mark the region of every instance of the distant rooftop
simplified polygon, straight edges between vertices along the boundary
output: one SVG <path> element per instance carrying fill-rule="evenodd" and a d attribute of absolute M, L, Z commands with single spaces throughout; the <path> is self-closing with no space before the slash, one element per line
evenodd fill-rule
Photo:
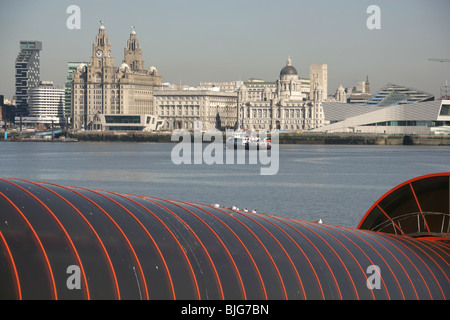
<path fill-rule="evenodd" d="M 389 83 L 384 87 L 365 104 L 369 106 L 374 106 L 381 107 L 390 106 L 413 103 L 430 101 L 434 101 L 434 96 L 428 93 L 412 88 Z"/>

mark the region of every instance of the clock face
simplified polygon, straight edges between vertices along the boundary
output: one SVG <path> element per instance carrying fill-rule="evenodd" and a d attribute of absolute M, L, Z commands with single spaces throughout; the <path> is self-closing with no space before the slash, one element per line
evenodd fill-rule
<path fill-rule="evenodd" d="M 111 52 L 109 51 L 108 53 L 108 57 L 111 57 Z"/>
<path fill-rule="evenodd" d="M 99 58 L 102 57 L 102 51 L 101 50 L 97 50 L 96 52 L 96 56 Z"/>

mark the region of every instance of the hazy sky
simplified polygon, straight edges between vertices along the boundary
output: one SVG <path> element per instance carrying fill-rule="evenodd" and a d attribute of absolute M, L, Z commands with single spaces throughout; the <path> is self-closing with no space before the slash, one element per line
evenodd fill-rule
<path fill-rule="evenodd" d="M 423 90 L 438 96 L 441 83 L 450 79 L 450 63 L 429 62 L 427 58 L 450 58 L 450 0 L 444 0 L 269 0 L 159 0 L 155 1 L 125 0 L 44 0 L 40 1 L 22 0 L 1 0 L 0 5 L 0 38 L 1 42 L 0 79 L 0 93 L 9 98 L 14 95 L 14 63 L 19 50 L 19 40 L 38 40 L 44 42 L 41 57 L 41 80 L 50 80 L 60 86 L 64 86 L 68 61 L 89 61 L 100 20 L 103 20 L 111 44 L 116 67 L 122 63 L 124 48 L 130 33 L 130 26 L 134 25 L 143 51 L 145 67 L 155 66 L 166 82 L 196 85 L 201 81 L 220 81 L 245 80 L 254 77 L 274 82 L 289 55 L 301 78 L 309 78 L 309 65 L 315 63 L 328 63 L 328 93 L 334 93 L 338 86 L 352 87 L 368 75 L 373 93 L 389 82 Z M 81 29 L 69 30 L 65 24 L 69 16 L 66 12 L 68 5 L 78 5 L 81 10 Z M 365 22 L 372 15 L 365 11 L 371 5 L 378 5 L 381 10 L 381 30 L 369 30 Z"/>

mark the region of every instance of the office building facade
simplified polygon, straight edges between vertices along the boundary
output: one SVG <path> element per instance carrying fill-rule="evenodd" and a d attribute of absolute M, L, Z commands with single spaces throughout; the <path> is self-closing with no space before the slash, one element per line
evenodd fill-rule
<path fill-rule="evenodd" d="M 27 118 L 35 118 L 44 120 L 49 118 L 58 123 L 64 116 L 64 89 L 54 86 L 52 81 L 41 81 L 39 86 L 30 89 L 29 100 L 29 114 Z"/>
<path fill-rule="evenodd" d="M 29 101 L 29 90 L 34 87 L 38 86 L 40 81 L 40 52 L 42 49 L 42 42 L 38 41 L 20 41 L 20 51 L 15 62 L 15 87 L 16 103 L 17 109 L 15 114 L 19 117 L 28 115 Z"/>

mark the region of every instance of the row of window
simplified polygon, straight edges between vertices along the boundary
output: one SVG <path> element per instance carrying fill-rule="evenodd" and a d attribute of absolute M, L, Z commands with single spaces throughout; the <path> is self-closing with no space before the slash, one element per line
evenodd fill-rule
<path fill-rule="evenodd" d="M 363 126 L 414 126 L 431 127 L 442 126 L 446 126 L 450 125 L 450 121 L 385 121 L 387 122 L 382 122 L 367 124 Z"/>
<path fill-rule="evenodd" d="M 192 115 L 190 116 L 196 115 L 200 115 L 200 106 L 196 105 L 197 106 L 178 106 L 175 108 L 176 107 L 172 105 L 170 106 L 166 106 L 160 105 L 160 115 L 162 116 L 179 115 L 177 116 L 188 115 Z"/>
<path fill-rule="evenodd" d="M 311 126 L 309 125 L 279 125 L 278 124 L 277 129 L 284 130 L 306 130 L 310 129 Z M 272 125 L 262 124 L 259 125 L 255 124 L 251 126 L 247 126 L 251 129 L 256 130 L 268 130 L 272 129 Z"/>
<path fill-rule="evenodd" d="M 253 118 L 267 118 L 267 117 L 271 118 L 272 116 L 272 110 L 262 109 L 263 110 L 260 109 L 256 110 L 252 110 L 251 114 Z M 308 117 L 309 112 L 303 112 L 299 110 L 285 110 L 284 113 L 284 118 L 300 118 L 304 115 L 306 117 Z M 276 117 L 280 118 L 281 114 L 280 110 L 276 110 Z M 247 111 L 247 116 L 250 117 L 250 110 Z M 316 118 L 318 116 L 317 112 L 316 114 Z"/>
<path fill-rule="evenodd" d="M 133 124 L 138 124 L 142 121 L 141 120 L 140 116 L 105 116 L 105 121 L 106 123 L 110 123 Z"/>
<path fill-rule="evenodd" d="M 158 99 L 165 100 L 199 100 L 199 96 L 158 96 Z"/>

